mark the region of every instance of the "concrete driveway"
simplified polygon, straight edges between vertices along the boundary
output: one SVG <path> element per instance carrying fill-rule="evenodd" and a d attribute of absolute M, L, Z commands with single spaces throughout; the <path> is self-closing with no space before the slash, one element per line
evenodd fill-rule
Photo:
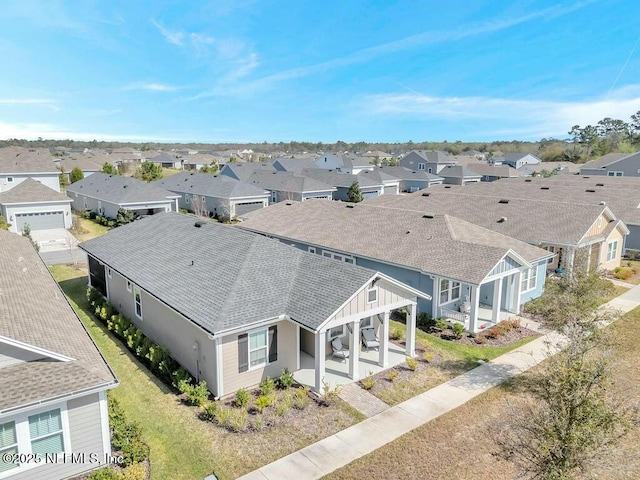
<path fill-rule="evenodd" d="M 47 265 L 74 263 L 84 263 L 88 261 L 85 252 L 77 248 L 78 241 L 67 229 L 51 229 L 49 230 L 36 230 L 31 232 L 31 236 L 40 246 L 40 255 Z"/>

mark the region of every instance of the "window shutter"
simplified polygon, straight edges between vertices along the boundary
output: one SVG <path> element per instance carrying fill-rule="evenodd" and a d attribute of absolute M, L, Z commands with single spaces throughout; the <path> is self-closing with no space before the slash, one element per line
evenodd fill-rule
<path fill-rule="evenodd" d="M 278 353 L 277 348 L 277 326 L 271 326 L 268 331 L 269 351 L 269 360 L 268 358 L 269 363 L 277 362 L 277 357 Z"/>
<path fill-rule="evenodd" d="M 238 360 L 239 372 L 244 372 L 248 370 L 248 334 L 243 334 L 238 336 Z"/>

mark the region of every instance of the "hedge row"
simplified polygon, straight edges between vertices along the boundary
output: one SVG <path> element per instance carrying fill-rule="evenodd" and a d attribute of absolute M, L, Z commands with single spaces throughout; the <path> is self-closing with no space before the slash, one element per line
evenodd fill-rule
<path fill-rule="evenodd" d="M 176 388 L 183 380 L 192 383 L 194 378 L 170 356 L 168 349 L 155 343 L 143 334 L 130 320 L 119 313 L 103 296 L 98 290 L 88 286 L 87 293 L 87 299 L 96 317 L 102 321 L 110 331 L 114 333 L 125 344 L 129 350 L 153 371 L 159 377 Z"/>

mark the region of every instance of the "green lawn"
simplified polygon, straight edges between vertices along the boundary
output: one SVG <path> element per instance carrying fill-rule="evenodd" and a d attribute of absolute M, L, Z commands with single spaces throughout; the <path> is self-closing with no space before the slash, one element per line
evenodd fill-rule
<path fill-rule="evenodd" d="M 181 403 L 177 395 L 161 382 L 130 354 L 128 350 L 108 332 L 104 326 L 87 313 L 88 304 L 85 296 L 87 284 L 86 271 L 63 265 L 51 266 L 52 273 L 68 297 L 70 302 L 120 381 L 120 385 L 111 391 L 127 413 L 127 419 L 137 421 L 142 425 L 144 441 L 150 446 L 151 479 L 201 479 L 213 472 L 221 479 L 232 479 L 240 476 L 363 420 L 363 416 L 348 405 L 341 402 L 330 408 L 321 407 L 304 409 L 294 422 L 283 421 L 264 431 L 233 434 L 197 418 L 198 409 Z"/>
<path fill-rule="evenodd" d="M 183 170 L 170 168 L 164 168 L 163 166 L 162 170 L 162 174 L 164 178 L 174 175 L 182 171 Z"/>
<path fill-rule="evenodd" d="M 79 242 L 83 242 L 103 235 L 109 230 L 106 226 L 101 225 L 88 219 L 78 216 L 76 216 L 80 227 L 78 231 L 72 230 L 72 234 L 77 238 Z"/>

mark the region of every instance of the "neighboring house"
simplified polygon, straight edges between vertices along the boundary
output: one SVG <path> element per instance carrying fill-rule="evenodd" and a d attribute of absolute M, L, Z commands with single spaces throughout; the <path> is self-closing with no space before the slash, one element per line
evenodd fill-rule
<path fill-rule="evenodd" d="M 83 211 L 88 210 L 109 218 L 116 218 L 119 208 L 129 210 L 139 215 L 151 215 L 162 212 L 177 211 L 177 200 L 181 196 L 131 177 L 96 173 L 88 177 L 69 185 L 66 189 L 67 196 L 72 199 L 74 211 Z"/>
<path fill-rule="evenodd" d="M 335 170 L 344 173 L 356 175 L 365 170 L 372 170 L 376 167 L 367 160 L 351 153 L 327 153 L 321 155 L 315 160 L 316 168 L 327 170 Z"/>
<path fill-rule="evenodd" d="M 401 192 L 412 193 L 429 187 L 429 186 L 442 184 L 444 179 L 434 174 L 428 173 L 422 170 L 409 169 L 402 167 L 398 167 L 382 166 L 384 167 L 379 167 L 382 172 L 399 180 L 400 182 L 399 188 Z"/>
<path fill-rule="evenodd" d="M 65 195 L 48 187 L 32 178 L 28 178 L 10 190 L 0 193 L 0 213 L 11 226 L 9 230 L 16 233 L 22 232 L 27 224 L 31 230 L 60 229 L 70 229 L 72 225 L 71 206 L 71 200 Z"/>
<path fill-rule="evenodd" d="M 89 282 L 152 340 L 168 348 L 172 356 L 199 381 L 204 380 L 215 397 L 225 397 L 242 388 L 253 388 L 267 377 L 276 378 L 285 368 L 294 373 L 301 368 L 301 357 L 307 355 L 313 357 L 314 377 L 311 387 L 321 393 L 326 357 L 331 352 L 330 341 L 336 338 L 349 347 L 350 379 L 356 380 L 368 370 L 359 361 L 360 326 L 369 325 L 376 329 L 381 342 L 378 359 L 381 366 L 388 366 L 389 311 L 407 308 L 407 330 L 406 355 L 415 355 L 416 300 L 423 294 L 383 274 L 357 266 L 311 254 L 235 227 L 202 221 L 192 216 L 164 213 L 126 225 L 79 245 L 89 256 Z M 304 202 L 303 204 L 330 204 L 334 202 Z"/>
<path fill-rule="evenodd" d="M 479 163 L 477 164 L 471 164 L 467 165 L 466 169 L 476 175 L 481 175 L 481 181 L 486 182 L 492 182 L 504 178 L 518 178 L 525 175 L 507 165 L 492 165 L 485 163 Z"/>
<path fill-rule="evenodd" d="M 304 201 L 312 198 L 321 199 L 332 200 L 333 196 L 337 189 L 332 186 L 304 175 L 293 172 L 272 171 L 256 170 L 250 177 L 245 180 L 245 183 L 267 190 L 270 194 L 270 203 L 277 203 L 286 200 Z"/>
<path fill-rule="evenodd" d="M 54 161 L 59 170 L 63 172 L 69 182 L 71 171 L 75 168 L 80 169 L 85 177 L 97 172 L 101 171 L 105 163 L 110 163 L 115 166 L 110 157 L 101 151 L 85 151 L 87 152 L 74 153 L 70 153 L 60 157 L 54 157 Z"/>
<path fill-rule="evenodd" d="M 298 172 L 304 169 L 309 168 L 319 168 L 316 164 L 316 159 L 308 157 L 295 158 L 287 157 L 278 157 L 273 160 L 272 164 L 275 169 L 279 171 Z"/>
<path fill-rule="evenodd" d="M 158 155 L 153 157 L 148 160 L 149 161 L 164 168 L 177 169 L 182 169 L 183 164 L 184 160 L 181 156 L 175 154 L 161 153 Z"/>
<path fill-rule="evenodd" d="M 544 170 L 549 171 L 553 171 L 557 174 L 578 174 L 581 165 L 571 162 L 563 161 L 561 162 L 543 162 L 539 164 L 535 165 L 527 165 L 526 167 L 531 173 L 534 176 Z"/>
<path fill-rule="evenodd" d="M 439 175 L 441 170 L 448 166 L 453 166 L 457 165 L 456 159 L 444 151 L 418 150 L 413 150 L 399 160 L 399 166 L 413 170 L 424 171 L 428 173 Z"/>
<path fill-rule="evenodd" d="M 432 187 L 428 192 L 399 197 L 376 198 L 367 203 L 371 206 L 376 206 L 388 209 L 419 211 L 452 215 L 485 228 L 548 250 L 556 254 L 546 267 L 550 272 L 557 269 L 570 273 L 577 255 L 591 269 L 611 269 L 619 266 L 625 237 L 629 232 L 624 223 L 605 205 L 577 205 L 559 200 L 555 201 L 543 200 L 533 195 L 527 197 L 522 187 L 510 194 L 500 188 L 509 179 L 500 182 L 480 183 L 463 187 L 446 185 Z"/>
<path fill-rule="evenodd" d="M 286 202 L 258 212 L 241 224 L 241 228 L 276 238 L 286 244 L 333 259 L 339 263 L 348 262 L 381 272 L 424 293 L 426 297 L 418 301 L 419 311 L 428 313 L 434 318 L 443 317 L 463 323 L 468 330 L 475 332 L 514 313 L 519 313 L 521 304 L 542 294 L 547 261 L 554 254 L 451 216 L 426 213 L 422 210 L 412 211 L 368 206 L 367 202 L 355 205 L 332 202 Z M 387 195 L 379 198 L 401 198 L 396 196 Z"/>
<path fill-rule="evenodd" d="M 625 176 L 640 177 L 640 151 L 633 154 L 624 154 L 612 153 L 586 163 L 580 166 L 580 175 L 597 175 L 614 176 L 618 177 Z"/>
<path fill-rule="evenodd" d="M 529 153 L 509 153 L 499 157 L 497 156 L 489 159 L 489 163 L 493 165 L 508 165 L 517 170 L 528 165 L 536 165 L 541 163 L 540 159 L 534 155 Z"/>
<path fill-rule="evenodd" d="M 358 183 L 363 199 L 372 198 L 384 194 L 384 184 L 380 181 L 363 176 L 350 174 L 337 171 L 320 169 L 306 169 L 301 171 L 302 176 L 308 177 L 335 188 L 333 195 L 333 200 L 349 201 L 349 197 L 348 193 L 353 183 Z"/>
<path fill-rule="evenodd" d="M 241 181 L 245 181 L 252 175 L 254 171 L 267 171 L 271 172 L 275 171 L 274 167 L 269 163 L 263 162 L 259 163 L 255 162 L 232 162 L 224 164 L 220 171 L 220 175 L 227 176 Z"/>
<path fill-rule="evenodd" d="M 118 381 L 55 281 L 28 239 L 0 230 L 0 344 L 0 479 L 43 479 L 54 480 L 73 477 L 104 465 L 111 452 L 106 390 L 117 386 Z M 5 455 L 18 455 L 24 459 L 37 454 L 42 461 L 5 462 Z M 76 460 L 70 461 L 72 454 Z"/>
<path fill-rule="evenodd" d="M 464 151 L 460 153 L 460 155 L 474 157 L 479 160 L 485 161 L 487 159 L 488 153 L 486 152 L 482 152 L 474 149 L 470 149 Z"/>
<path fill-rule="evenodd" d="M 199 153 L 185 153 L 183 165 L 185 170 L 193 170 L 198 171 L 204 166 L 209 166 L 213 162 L 218 163 L 216 158 L 212 155 Z"/>
<path fill-rule="evenodd" d="M 465 167 L 459 166 L 447 166 L 439 170 L 438 176 L 444 179 L 443 183 L 453 185 L 466 185 L 472 183 L 476 183 L 481 181 L 482 176 Z"/>
<path fill-rule="evenodd" d="M 362 158 L 372 164 L 377 160 L 379 163 L 385 160 L 391 160 L 394 158 L 393 154 L 381 151 L 368 151 L 362 154 Z"/>
<path fill-rule="evenodd" d="M 366 181 L 376 184 L 383 184 L 383 194 L 389 194 L 396 195 L 400 194 L 400 185 L 401 181 L 397 178 L 383 170 L 379 168 L 377 168 L 371 171 L 367 170 L 361 171 L 357 176 L 359 179 L 359 183 L 368 183 Z"/>
<path fill-rule="evenodd" d="M 58 192 L 60 191 L 59 174 L 49 150 L 40 148 L 5 147 L 0 149 L 0 193 L 11 189 L 26 179 L 31 178 Z"/>
<path fill-rule="evenodd" d="M 152 183 L 155 186 L 180 195 L 178 202 L 178 207 L 205 216 L 214 216 L 218 218 L 231 218 L 238 217 L 255 210 L 268 206 L 270 194 L 263 189 L 225 176 L 188 172 L 180 172 Z"/>

